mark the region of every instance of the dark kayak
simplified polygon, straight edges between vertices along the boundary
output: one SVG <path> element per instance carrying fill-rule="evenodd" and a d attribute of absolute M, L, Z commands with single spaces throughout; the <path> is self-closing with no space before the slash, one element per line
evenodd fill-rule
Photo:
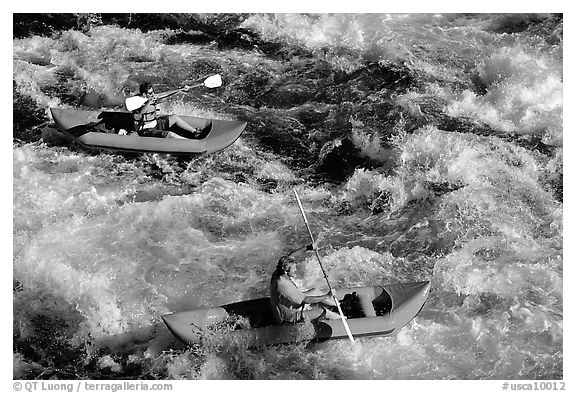
<path fill-rule="evenodd" d="M 161 153 L 181 155 L 192 155 L 215 152 L 226 148 L 236 141 L 242 133 L 247 123 L 242 121 L 233 121 L 180 116 L 184 120 L 193 127 L 204 130 L 198 139 L 182 139 L 170 138 L 142 137 L 135 134 L 129 135 L 117 135 L 121 129 L 130 130 L 133 121 L 131 112 L 119 111 L 93 111 L 70 109 L 50 108 L 53 120 L 60 131 L 74 141 L 88 148 L 102 150 L 107 150 L 140 153 Z"/>
<path fill-rule="evenodd" d="M 178 312 L 161 316 L 165 323 L 174 336 L 187 345 L 195 345 L 205 338 L 221 344 L 229 341 L 238 342 L 247 347 L 259 347 L 267 345 L 290 343 L 301 341 L 320 341 L 343 338 L 348 338 L 342 320 L 318 319 L 302 323 L 275 325 L 273 321 L 270 299 L 267 297 L 229 304 L 219 307 L 197 309 L 192 311 Z M 341 288 L 336 289 L 337 297 L 346 316 L 349 327 L 354 337 L 377 336 L 390 335 L 407 324 L 419 313 L 428 297 L 430 282 L 424 281 L 415 283 L 392 284 L 371 287 Z M 233 329 L 218 330 L 218 325 L 225 325 L 227 321 L 239 321 Z"/>

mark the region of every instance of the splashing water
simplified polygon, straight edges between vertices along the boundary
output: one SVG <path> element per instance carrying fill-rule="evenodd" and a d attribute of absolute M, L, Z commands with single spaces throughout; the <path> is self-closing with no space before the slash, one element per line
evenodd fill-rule
<path fill-rule="evenodd" d="M 13 78 L 17 95 L 29 98 L 43 113 L 50 106 L 118 107 L 125 92 L 135 90 L 141 80 L 150 79 L 163 91 L 214 73 L 223 74 L 224 87 L 212 91 L 198 90 L 162 103 L 164 112 L 248 121 L 246 132 L 233 146 L 216 154 L 185 159 L 159 155 L 128 156 L 89 153 L 69 144 L 15 140 L 13 147 L 13 250 L 14 378 L 259 379 L 563 379 L 563 277 L 562 124 L 563 108 L 562 19 L 551 15 L 351 15 L 252 14 L 243 17 L 235 41 L 224 35 L 198 43 L 198 34 L 102 25 L 85 32 L 74 30 L 13 40 Z M 359 339 L 354 347 L 347 341 L 248 349 L 242 341 L 223 346 L 184 347 L 173 338 L 160 319 L 161 314 L 267 296 L 270 276 L 278 258 L 310 241 L 291 191 L 295 186 L 301 196 L 333 287 L 430 280 L 433 291 L 419 316 L 394 336 Z M 316 258 L 304 255 L 296 273 L 302 287 L 325 286 Z M 219 28 L 219 17 L 202 16 L 205 25 Z M 15 114 L 33 110 L 15 102 Z"/>

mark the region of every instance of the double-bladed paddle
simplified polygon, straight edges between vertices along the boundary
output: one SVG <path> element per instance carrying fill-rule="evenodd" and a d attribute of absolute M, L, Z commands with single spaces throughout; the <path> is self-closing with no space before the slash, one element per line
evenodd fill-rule
<path fill-rule="evenodd" d="M 190 89 L 203 86 L 209 88 L 216 88 L 222 86 L 222 80 L 221 75 L 216 74 L 207 78 L 201 83 L 194 85 L 187 85 L 181 88 L 157 94 L 154 100 L 160 100 L 168 97 L 180 92 L 186 92 Z M 128 97 L 125 101 L 126 108 L 131 111 L 141 108 L 145 103 L 149 101 L 149 98 L 137 95 L 138 96 Z"/>
<path fill-rule="evenodd" d="M 297 201 L 303 218 L 309 233 L 310 238 L 312 242 L 312 247 L 314 251 L 327 284 L 340 315 L 344 326 L 348 336 L 351 342 L 354 342 L 354 339 L 340 305 L 338 301 L 334 290 L 331 286 L 326 273 L 322 265 L 321 261 L 320 256 L 316 247 L 315 241 L 312 233 L 307 219 L 296 189 L 293 189 Z"/>

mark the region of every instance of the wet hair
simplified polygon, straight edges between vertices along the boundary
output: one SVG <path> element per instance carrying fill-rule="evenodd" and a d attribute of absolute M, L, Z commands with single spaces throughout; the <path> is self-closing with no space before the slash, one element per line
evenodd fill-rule
<path fill-rule="evenodd" d="M 140 94 L 143 94 L 149 91 L 148 90 L 153 87 L 151 82 L 145 82 L 141 84 L 140 83 L 139 90 Z"/>
<path fill-rule="evenodd" d="M 277 269 L 287 273 L 289 266 L 297 263 L 297 261 L 289 256 L 283 256 L 278 260 Z"/>

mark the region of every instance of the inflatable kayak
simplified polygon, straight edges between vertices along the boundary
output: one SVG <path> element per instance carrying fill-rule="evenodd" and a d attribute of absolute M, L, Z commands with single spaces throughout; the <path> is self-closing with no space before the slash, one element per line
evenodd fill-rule
<path fill-rule="evenodd" d="M 260 347 L 268 345 L 292 343 L 302 341 L 323 341 L 333 339 L 348 338 L 342 321 L 318 318 L 309 322 L 291 324 L 275 325 L 273 321 L 270 299 L 266 297 L 229 304 L 218 307 L 200 309 L 163 315 L 162 319 L 174 336 L 187 345 L 194 345 L 203 340 L 210 340 L 220 345 L 229 342 L 235 342 L 247 347 Z M 339 288 L 335 290 L 351 331 L 355 338 L 369 336 L 384 336 L 392 334 L 410 322 L 419 312 L 427 299 L 430 285 L 429 281 L 394 284 L 373 287 Z"/>
<path fill-rule="evenodd" d="M 162 153 L 180 155 L 191 155 L 211 153 L 227 148 L 238 139 L 244 130 L 247 122 L 199 118 L 187 116 L 179 116 L 192 126 L 203 131 L 198 139 L 189 139 L 142 137 L 135 134 L 127 135 L 118 135 L 119 130 L 130 130 L 133 122 L 132 113 L 124 111 L 93 111 L 70 109 L 50 108 L 53 120 L 58 128 L 69 138 L 85 147 L 93 149 L 140 153 Z"/>

